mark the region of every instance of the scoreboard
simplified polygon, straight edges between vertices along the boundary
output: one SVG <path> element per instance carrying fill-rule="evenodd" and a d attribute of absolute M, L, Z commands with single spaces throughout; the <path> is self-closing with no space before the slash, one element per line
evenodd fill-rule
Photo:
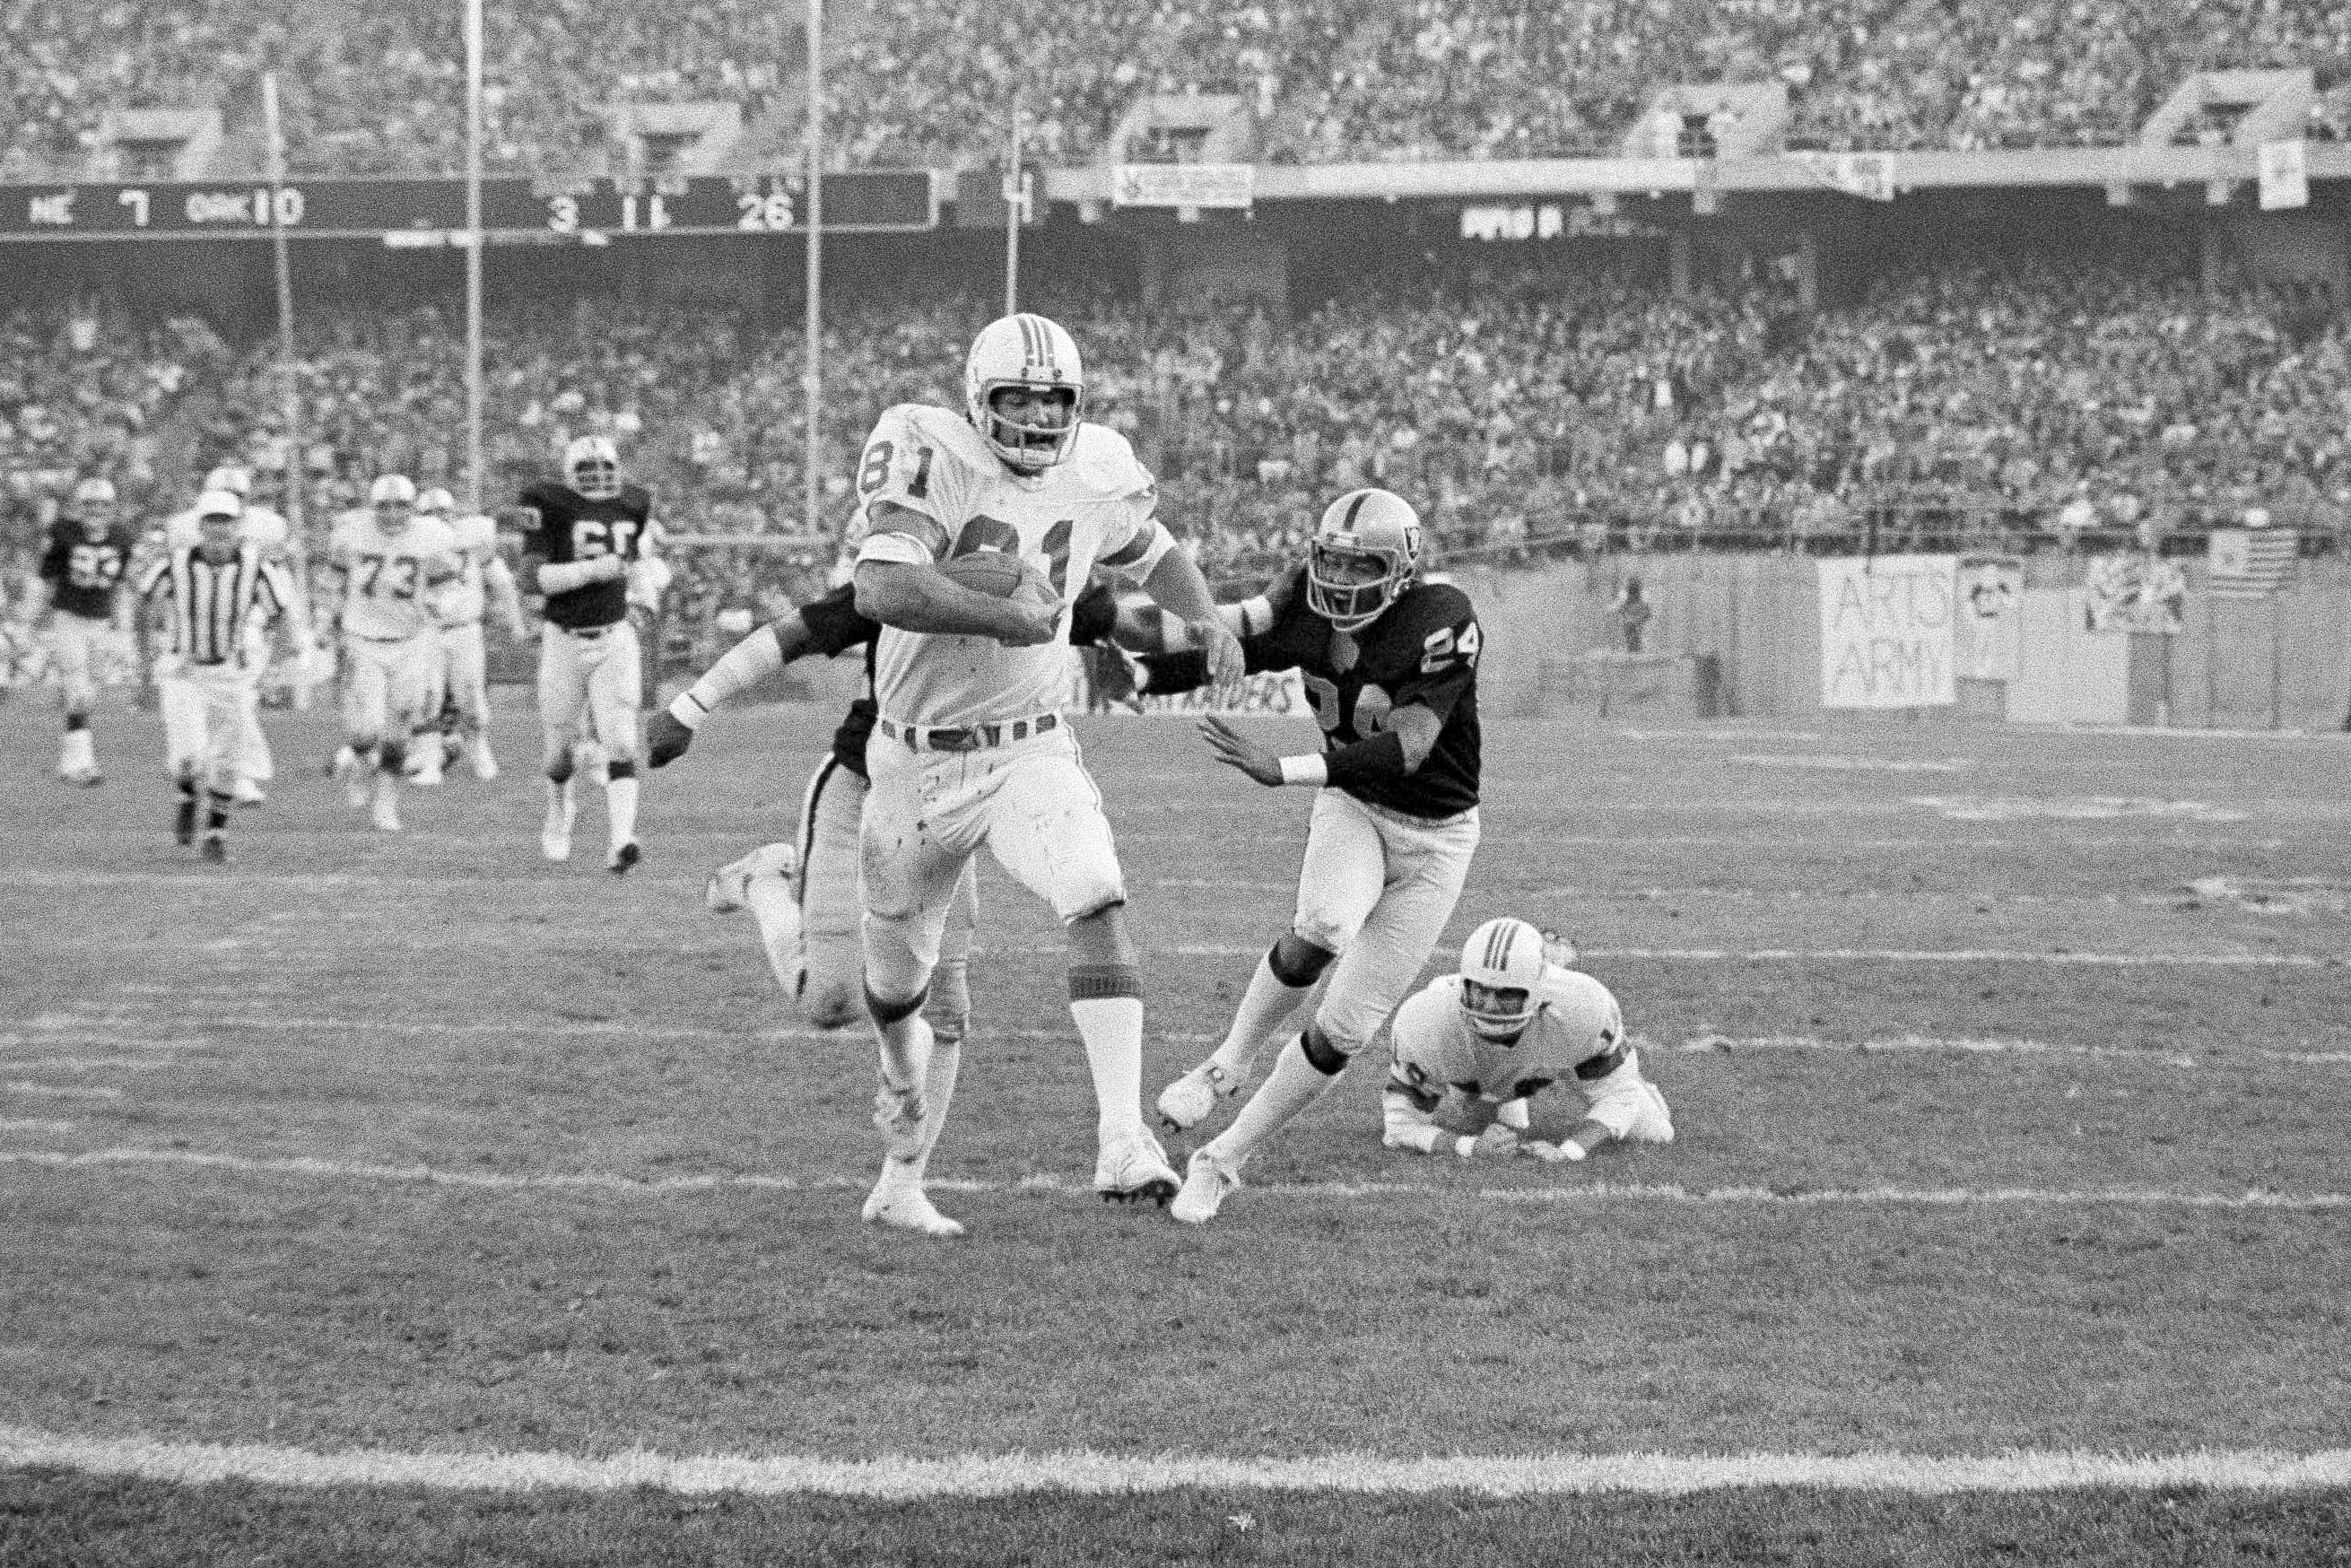
<path fill-rule="evenodd" d="M 452 178 L 322 178 L 285 182 L 105 183 L 0 186 L 0 240 L 225 236 L 266 237 L 281 226 L 288 237 L 377 238 L 391 243 L 442 243 L 465 227 L 465 183 Z M 482 182 L 482 226 L 500 238 L 597 241 L 622 235 L 807 233 L 808 205 L 805 176 L 780 174 L 564 180 L 499 178 Z M 912 232 L 936 227 L 939 214 L 928 170 L 822 174 L 820 224 L 825 232 Z"/>

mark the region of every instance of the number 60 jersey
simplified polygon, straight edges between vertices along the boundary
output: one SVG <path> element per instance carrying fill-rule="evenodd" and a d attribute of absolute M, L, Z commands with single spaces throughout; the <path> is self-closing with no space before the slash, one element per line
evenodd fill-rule
<path fill-rule="evenodd" d="M 1029 717 L 1061 708 L 1071 678 L 1069 608 L 1098 566 L 1140 583 L 1174 542 L 1155 518 L 1156 487 L 1123 435 L 1102 425 L 1081 423 L 1066 458 L 1032 477 L 1005 465 L 960 413 L 925 404 L 901 404 L 885 411 L 866 443 L 857 477 L 863 536 L 857 559 L 925 565 L 988 549 L 1012 554 L 1046 573 L 1067 603 L 1054 641 L 1015 648 L 985 637 L 922 634 L 885 626 L 877 643 L 873 685 L 881 714 L 898 722 L 925 727 L 958 727 Z M 874 508 L 886 504 L 918 515 L 919 522 L 896 512 L 877 519 Z"/>
<path fill-rule="evenodd" d="M 652 497 L 634 484 L 622 484 L 618 496 L 589 497 L 559 482 L 546 481 L 531 485 L 520 493 L 526 556 L 552 564 L 567 564 L 611 553 L 632 563 L 643 558 L 652 522 Z M 622 622 L 627 615 L 627 584 L 619 579 L 591 582 L 546 597 L 545 620 L 564 630 L 592 629 Z"/>

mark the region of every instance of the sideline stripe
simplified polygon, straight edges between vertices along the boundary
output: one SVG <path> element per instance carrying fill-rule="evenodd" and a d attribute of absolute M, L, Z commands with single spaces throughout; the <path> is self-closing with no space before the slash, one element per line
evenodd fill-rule
<path fill-rule="evenodd" d="M 1777 1036 L 1737 1038 L 1713 1034 L 1691 1038 L 1674 1049 L 1681 1052 L 1729 1054 L 1763 1051 L 1799 1051 L 1866 1054 L 1918 1051 L 1977 1054 L 2050 1055 L 2134 1061 L 2177 1069 L 2210 1068 L 2250 1059 L 2302 1065 L 2351 1065 L 2351 1051 L 2294 1051 L 2255 1048 L 2199 1057 L 2187 1053 L 2124 1047 L 2051 1042 L 2020 1039 L 1930 1037 L 1913 1035 L 1838 1042 L 1810 1036 Z"/>
<path fill-rule="evenodd" d="M 1595 1183 L 1580 1186 L 1467 1188 L 1424 1183 L 1325 1183 L 1258 1185 L 1249 1190 L 1270 1195 L 1343 1199 L 1401 1197 L 1458 1198 L 1468 1193 L 1484 1200 L 1527 1205 L 1625 1201 L 1679 1205 L 1920 1207 L 2118 1205 L 2144 1207 L 2315 1212 L 2351 1208 L 2351 1194 L 2248 1191 L 2240 1194 L 2174 1192 L 2147 1188 L 2114 1188 L 2076 1191 L 2033 1188 L 1852 1189 L 1779 1190 L 1752 1186 L 1690 1188 L 1674 1185 Z M 340 1162 L 308 1156 L 256 1157 L 192 1150 L 124 1146 L 76 1153 L 52 1150 L 0 1151 L 0 1164 L 59 1168 L 159 1166 L 501 1190 L 599 1190 L 654 1197 L 744 1188 L 791 1192 L 864 1190 L 870 1177 L 832 1175 L 803 1178 L 750 1173 L 639 1178 L 609 1172 L 526 1174 Z M 934 1179 L 926 1185 L 934 1192 L 1029 1193 L 1092 1198 L 1092 1186 L 1054 1176 L 1035 1175 L 1015 1181 Z"/>
<path fill-rule="evenodd" d="M 501 1036 L 612 1037 L 643 1040 L 812 1041 L 848 1040 L 870 1044 L 870 1032 L 863 1018 L 831 1031 L 803 1027 L 748 1030 L 647 1025 L 615 1019 L 412 1021 L 288 1015 L 206 1017 L 179 1009 L 153 1014 L 120 1013 L 101 1017 L 50 1015 L 34 1024 L 59 1029 L 76 1043 L 120 1049 L 214 1050 L 214 1040 L 181 1039 L 151 1042 L 111 1031 L 160 1023 L 226 1030 L 342 1033 L 364 1032 L 421 1037 L 449 1035 Z M 974 1029 L 974 1039 L 1002 1040 L 1070 1040 L 1077 1038 L 1074 1025 L 1065 1029 Z M 1155 1039 L 1196 1045 L 1221 1040 L 1222 1036 L 1201 1032 L 1158 1032 Z M 0 1047 L 17 1042 L 54 1047 L 63 1040 L 36 1036 L 0 1037 Z M 125 1066 L 144 1067 L 152 1063 L 125 1061 Z M 32 1063 L 4 1063 L 22 1070 Z"/>
<path fill-rule="evenodd" d="M 1583 947 L 1583 959 L 1646 959 L 1688 962 L 1762 962 L 1855 961 L 1913 963 L 1996 963 L 2132 967 L 2171 966 L 2226 967 L 2337 967 L 2344 960 L 2303 954 L 2149 954 L 1985 949 L 1753 949 Z M 1261 946 L 1179 945 L 1165 950 L 1179 956 L 1251 956 L 1262 951 Z M 1041 952 L 1048 949 L 998 948 L 998 953 Z"/>
<path fill-rule="evenodd" d="M 507 1492 L 554 1490 L 609 1492 L 646 1489 L 671 1493 L 815 1494 L 893 1500 L 993 1497 L 1029 1492 L 1097 1494 L 1203 1490 L 1402 1494 L 1458 1492 L 1500 1498 L 1605 1492 L 1675 1495 L 1738 1488 L 1795 1487 L 1873 1493 L 2042 1492 L 2096 1488 L 2144 1490 L 2177 1487 L 2256 1491 L 2307 1490 L 2351 1486 L 2351 1451 L 2207 1450 L 2153 1456 L 2026 1449 L 1985 1456 L 1637 1453 L 1396 1458 L 1361 1452 L 1244 1458 L 1178 1454 L 1121 1456 L 1090 1450 L 841 1460 L 810 1456 L 666 1455 L 637 1450 L 598 1459 L 555 1453 L 353 1450 L 329 1453 L 277 1445 L 216 1445 L 78 1437 L 0 1425 L 0 1469 L 51 1468 L 193 1485 L 232 1480 L 301 1489 L 356 1486 Z"/>

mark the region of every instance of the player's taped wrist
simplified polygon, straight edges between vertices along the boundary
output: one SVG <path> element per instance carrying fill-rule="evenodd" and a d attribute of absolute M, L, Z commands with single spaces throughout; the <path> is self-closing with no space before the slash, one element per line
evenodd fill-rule
<path fill-rule="evenodd" d="M 1284 757 L 1279 759 L 1282 786 L 1320 787 L 1329 781 L 1327 764 L 1323 755 L 1310 754 Z"/>
<path fill-rule="evenodd" d="M 1219 613 L 1230 630 L 1244 638 L 1260 635 L 1270 629 L 1275 620 L 1273 608 L 1268 596 L 1261 594 L 1234 605 L 1219 606 Z"/>
<path fill-rule="evenodd" d="M 542 592 L 550 594 L 565 592 L 601 580 L 613 574 L 598 563 L 612 558 L 594 558 L 590 559 L 563 563 L 545 562 L 538 566 L 538 580 Z"/>
<path fill-rule="evenodd" d="M 672 716 L 693 730 L 704 716 L 784 666 L 781 650 L 772 626 L 762 626 L 737 643 L 674 701 L 669 709 Z"/>

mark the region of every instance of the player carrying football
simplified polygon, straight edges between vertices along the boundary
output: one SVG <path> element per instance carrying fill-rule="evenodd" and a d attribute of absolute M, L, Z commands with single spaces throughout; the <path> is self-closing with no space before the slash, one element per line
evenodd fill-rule
<path fill-rule="evenodd" d="M 518 512 L 528 554 L 534 561 L 527 579 L 545 598 L 538 691 L 548 800 L 540 841 L 545 858 L 559 862 L 569 858 L 576 807 L 572 784 L 585 721 L 607 758 L 608 870 L 624 874 L 641 858 L 636 829 L 640 783 L 635 767 L 643 681 L 639 641 L 630 611 L 656 604 L 668 570 L 653 553 L 657 530 L 649 493 L 623 478 L 616 445 L 609 436 L 585 435 L 569 442 L 563 455 L 563 478 L 535 483 L 521 492 Z"/>
<path fill-rule="evenodd" d="M 1540 931 L 1524 920 L 1501 916 L 1479 925 L 1463 944 L 1458 972 L 1437 978 L 1405 1001 L 1391 1021 L 1391 1073 L 1383 1093 L 1385 1146 L 1430 1154 L 1523 1153 L 1551 1161 L 1581 1161 L 1609 1140 L 1669 1144 L 1675 1133 L 1663 1094 L 1642 1075 L 1637 1051 L 1626 1041 L 1619 1004 L 1605 985 L 1560 961 Z M 1546 1087 L 1572 1081 L 1583 1097 L 1582 1119 L 1555 1142 L 1521 1137 L 1530 1128 L 1529 1102 Z M 1457 1132 L 1438 1124 L 1440 1110 L 1459 1126 Z"/>
<path fill-rule="evenodd" d="M 876 1119 L 887 1142 L 883 1172 L 863 1211 L 869 1220 L 945 1236 L 962 1228 L 933 1207 L 921 1184 L 949 1103 L 952 1064 L 922 1016 L 953 892 L 969 858 L 984 844 L 1015 879 L 1050 903 L 1070 930 L 1069 1006 L 1088 1055 L 1098 1108 L 1095 1188 L 1108 1198 L 1167 1200 L 1179 1183 L 1139 1108 L 1143 1008 L 1137 957 L 1123 915 L 1125 894 L 1108 820 L 1060 707 L 1070 683 L 1068 595 L 1099 567 L 1139 584 L 1201 639 L 1216 679 L 1238 682 L 1242 659 L 1196 567 L 1155 518 L 1155 485 L 1121 434 L 1081 420 L 1084 375 L 1077 345 L 1058 323 L 1026 313 L 999 319 L 980 331 L 967 356 L 965 412 L 906 403 L 886 410 L 865 444 L 857 478 L 862 534 L 854 577 L 856 608 L 883 625 L 874 664 L 879 714 L 865 753 L 871 786 L 862 821 L 863 987 L 881 1047 Z M 959 582 L 943 567 L 987 550 L 1014 557 L 1046 585 L 998 597 Z"/>
<path fill-rule="evenodd" d="M 81 480 L 73 490 L 71 510 L 54 521 L 24 618 L 27 625 L 37 624 L 46 608 L 50 616 L 47 635 L 48 656 L 61 681 L 63 732 L 58 776 L 66 782 L 88 787 L 101 783 L 89 722 L 96 698 L 95 655 L 103 648 L 121 645 L 130 627 L 120 591 L 131 561 L 134 543 L 130 529 L 116 517 L 116 491 L 110 480 L 94 476 Z"/>
<path fill-rule="evenodd" d="M 1474 693 L 1481 632 L 1468 599 L 1455 586 L 1416 581 L 1422 532 L 1413 507 L 1384 489 L 1361 489 L 1340 497 L 1322 513 L 1305 561 L 1267 595 L 1234 609 L 1249 672 L 1299 669 L 1324 738 L 1320 754 L 1277 758 L 1213 715 L 1199 726 L 1215 758 L 1264 785 L 1316 789 L 1293 925 L 1258 964 L 1225 1039 L 1213 1054 L 1161 1092 L 1157 1109 L 1171 1128 L 1190 1129 L 1246 1082 L 1259 1048 L 1285 1027 L 1326 969 L 1336 968 L 1309 1026 L 1281 1048 L 1270 1074 L 1228 1127 L 1194 1154 L 1172 1211 L 1178 1219 L 1199 1224 L 1213 1217 L 1254 1149 L 1318 1097 L 1387 1021 L 1449 920 L 1478 842 L 1480 735 Z M 1152 690 L 1180 686 L 1181 653 L 1153 660 Z"/>

